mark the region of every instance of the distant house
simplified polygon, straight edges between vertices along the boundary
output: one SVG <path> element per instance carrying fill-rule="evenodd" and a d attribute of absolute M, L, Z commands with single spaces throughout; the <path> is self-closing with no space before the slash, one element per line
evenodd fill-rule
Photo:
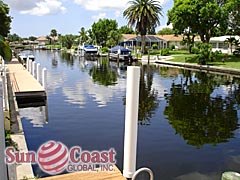
<path fill-rule="evenodd" d="M 41 37 L 40 37 L 37 39 L 35 40 L 37 41 L 39 45 L 43 45 L 43 46 L 49 43 L 49 39 L 48 41 L 47 37 L 43 36 Z"/>
<path fill-rule="evenodd" d="M 227 36 L 214 37 L 210 38 L 210 44 L 212 45 L 212 49 L 213 51 L 217 51 L 217 50 L 222 52 L 223 53 L 230 54 L 231 52 L 230 46 L 227 42 L 227 39 L 230 38 L 235 38 L 236 40 L 240 40 L 240 37 L 239 36 L 235 36 L 225 35 Z M 233 52 L 236 48 L 233 44 L 232 49 Z"/>
<path fill-rule="evenodd" d="M 152 44 L 157 44 L 159 49 L 164 48 L 169 48 L 172 44 L 176 46 L 179 49 L 185 49 L 186 47 L 186 46 L 181 44 L 182 40 L 183 40 L 183 36 L 181 35 L 146 35 L 146 46 L 152 46 Z M 123 40 L 126 46 L 141 46 L 141 36 L 133 34 L 122 34 Z M 197 39 L 198 39 L 198 37 L 194 38 Z"/>

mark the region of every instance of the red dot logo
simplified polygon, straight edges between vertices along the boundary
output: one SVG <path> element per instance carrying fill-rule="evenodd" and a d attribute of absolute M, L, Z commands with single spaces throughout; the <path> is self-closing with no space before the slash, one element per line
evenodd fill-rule
<path fill-rule="evenodd" d="M 50 141 L 49 141 L 40 146 L 40 147 L 37 154 L 38 154 L 38 162 L 41 169 L 47 173 L 52 175 L 61 173 L 66 167 L 68 164 L 68 150 L 66 146 L 60 142 Z"/>

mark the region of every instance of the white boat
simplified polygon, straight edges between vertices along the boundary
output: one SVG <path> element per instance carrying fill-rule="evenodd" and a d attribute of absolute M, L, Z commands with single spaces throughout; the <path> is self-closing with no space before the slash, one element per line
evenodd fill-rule
<path fill-rule="evenodd" d="M 34 61 L 35 59 L 35 57 L 32 50 L 25 50 L 21 51 L 18 55 L 18 56 L 22 62 L 23 61 L 25 64 L 28 59 Z"/>
<path fill-rule="evenodd" d="M 90 44 L 88 45 L 79 45 L 77 50 L 76 54 L 81 56 L 90 55 L 98 55 L 99 53 L 99 49 L 96 47 Z"/>
<path fill-rule="evenodd" d="M 121 61 L 129 61 L 129 59 L 131 56 L 131 52 L 130 50 L 125 48 L 121 46 L 116 46 L 112 47 L 109 51 L 109 58 L 112 59 L 119 59 Z"/>

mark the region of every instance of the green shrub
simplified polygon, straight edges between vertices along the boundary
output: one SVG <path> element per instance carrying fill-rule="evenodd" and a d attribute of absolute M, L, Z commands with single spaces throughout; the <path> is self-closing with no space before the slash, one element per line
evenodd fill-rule
<path fill-rule="evenodd" d="M 169 48 L 164 48 L 162 49 L 161 50 L 161 55 L 164 56 L 168 55 L 170 50 Z"/>
<path fill-rule="evenodd" d="M 193 54 L 199 54 L 200 52 L 199 48 L 195 47 L 192 47 L 191 52 Z"/>
<path fill-rule="evenodd" d="M 158 49 L 158 45 L 157 44 L 153 44 L 152 47 L 154 49 Z"/>
<path fill-rule="evenodd" d="M 173 44 L 170 45 L 170 50 L 175 50 L 175 45 Z"/>
<path fill-rule="evenodd" d="M 101 49 L 101 53 L 104 54 L 108 52 L 109 48 L 108 47 L 104 47 L 102 48 Z"/>

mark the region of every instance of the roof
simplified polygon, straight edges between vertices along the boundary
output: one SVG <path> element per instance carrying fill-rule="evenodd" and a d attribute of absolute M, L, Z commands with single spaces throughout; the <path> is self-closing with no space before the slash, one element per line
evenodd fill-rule
<path fill-rule="evenodd" d="M 164 40 L 154 35 L 146 35 L 145 37 L 147 42 L 159 42 Z M 127 41 L 141 41 L 141 36 L 136 36 L 132 38 Z"/>
<path fill-rule="evenodd" d="M 210 41 L 218 41 L 223 42 L 227 40 L 229 38 L 234 38 L 238 40 L 240 39 L 240 37 L 239 36 L 235 36 L 227 35 L 226 36 L 214 37 L 210 38 Z"/>
<path fill-rule="evenodd" d="M 48 40 L 45 36 L 41 36 L 43 37 L 39 37 L 38 39 L 35 40 L 38 41 L 48 41 Z"/>

